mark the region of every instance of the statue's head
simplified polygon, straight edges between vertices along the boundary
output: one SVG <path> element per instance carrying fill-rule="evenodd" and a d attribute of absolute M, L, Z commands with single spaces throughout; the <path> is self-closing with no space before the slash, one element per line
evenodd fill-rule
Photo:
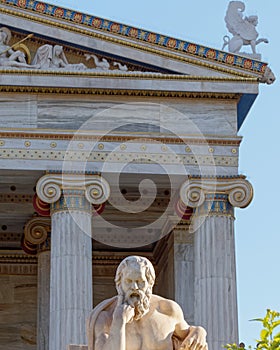
<path fill-rule="evenodd" d="M 4 27 L 1 27 L 0 30 L 0 36 L 1 40 L 4 44 L 8 44 L 11 38 L 11 32 L 8 28 Z"/>
<path fill-rule="evenodd" d="M 53 48 L 54 56 L 59 56 L 61 55 L 63 51 L 63 47 L 60 45 L 55 45 Z"/>
<path fill-rule="evenodd" d="M 258 24 L 258 16 L 254 15 L 253 15 L 246 17 L 247 21 L 255 26 L 259 25 Z"/>
<path fill-rule="evenodd" d="M 138 256 L 129 256 L 123 260 L 120 264 L 117 269 L 115 278 L 116 288 L 119 295 L 123 297 L 124 301 L 135 308 L 135 315 L 134 319 L 140 319 L 144 314 L 148 312 L 149 308 L 149 302 L 152 294 L 152 290 L 155 280 L 155 272 L 152 264 L 147 258 Z"/>

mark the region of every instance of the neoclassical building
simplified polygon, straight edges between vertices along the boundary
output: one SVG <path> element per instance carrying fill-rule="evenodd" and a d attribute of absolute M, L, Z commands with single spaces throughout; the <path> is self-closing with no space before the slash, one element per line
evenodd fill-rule
<path fill-rule="evenodd" d="M 238 341 L 235 250 L 234 243 L 234 209 L 248 207 L 253 195 L 252 186 L 238 170 L 239 146 L 242 140 L 238 132 L 259 92 L 259 85 L 273 82 L 274 78 L 267 64 L 256 58 L 226 52 L 37 1 L 25 0 L 1 0 L 0 8 L 0 221 L 0 347 L 9 350 L 66 350 L 67 344 L 86 344 L 85 321 L 92 306 L 115 294 L 114 276 L 117 265 L 126 256 L 134 254 L 148 257 L 154 265 L 157 273 L 155 293 L 175 300 L 180 304 L 189 323 L 204 326 L 208 331 L 209 350 L 220 349 L 223 344 Z"/>

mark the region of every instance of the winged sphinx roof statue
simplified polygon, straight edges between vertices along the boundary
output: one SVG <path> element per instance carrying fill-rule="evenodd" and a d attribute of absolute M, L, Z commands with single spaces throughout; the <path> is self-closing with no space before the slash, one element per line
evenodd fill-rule
<path fill-rule="evenodd" d="M 233 36 L 231 39 L 228 35 L 224 36 L 224 42 L 222 50 L 228 45 L 229 52 L 235 53 L 239 53 L 242 46 L 245 45 L 250 45 L 252 50 L 252 55 L 256 58 L 260 58 L 260 55 L 256 53 L 256 47 L 260 42 L 268 43 L 268 40 L 265 38 L 258 38 L 259 35 L 256 29 L 258 22 L 258 16 L 248 16 L 243 17 L 243 13 L 245 9 L 245 4 L 240 1 L 230 1 L 227 10 L 225 18 L 226 25 L 228 30 Z"/>

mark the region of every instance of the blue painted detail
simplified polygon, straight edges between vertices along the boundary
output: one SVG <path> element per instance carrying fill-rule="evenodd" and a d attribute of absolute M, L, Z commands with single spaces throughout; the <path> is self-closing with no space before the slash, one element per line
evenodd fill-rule
<path fill-rule="evenodd" d="M 256 60 L 235 55 L 234 54 L 208 48 L 201 45 L 195 44 L 172 38 L 156 33 L 149 32 L 138 28 L 128 26 L 120 23 L 97 17 L 80 13 L 69 9 L 65 9 L 61 7 L 34 0 L 0 0 L 3 2 L 15 6 L 51 16 L 72 21 L 79 24 L 89 26 L 100 30 L 107 31 L 126 36 L 143 41 L 153 42 L 155 44 L 178 50 L 187 52 L 190 54 L 207 57 L 207 52 L 212 51 L 209 58 L 223 62 L 231 66 L 238 66 L 250 71 L 256 71 L 260 73 L 264 73 L 267 64 Z M 151 41 L 148 39 L 152 37 L 155 38 Z M 211 54 L 215 51 L 215 57 Z"/>
<path fill-rule="evenodd" d="M 238 130 L 240 129 L 247 115 L 255 100 L 257 96 L 257 94 L 243 94 L 242 97 L 241 97 L 237 107 L 237 126 Z"/>

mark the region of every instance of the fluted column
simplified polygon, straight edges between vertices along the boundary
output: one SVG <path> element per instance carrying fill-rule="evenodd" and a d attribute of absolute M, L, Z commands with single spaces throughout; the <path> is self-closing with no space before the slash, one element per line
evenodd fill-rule
<path fill-rule="evenodd" d="M 194 254 L 193 235 L 189 231 L 189 225 L 185 224 L 174 228 L 173 232 L 174 256 L 174 299 L 182 308 L 185 318 L 189 324 L 194 324 Z"/>
<path fill-rule="evenodd" d="M 51 204 L 52 237 L 51 246 L 51 269 L 50 292 L 50 315 L 49 350 L 65 350 L 69 344 L 86 344 L 85 321 L 92 308 L 92 270 L 91 219 L 92 211 L 91 204 L 100 204 L 106 201 L 109 195 L 109 184 L 99 176 L 95 175 L 47 174 L 40 179 L 37 184 L 37 194 L 41 200 Z"/>
<path fill-rule="evenodd" d="M 253 194 L 251 185 L 243 177 L 227 178 L 211 178 L 190 178 L 181 188 L 181 199 L 187 205 L 196 209 L 193 217 L 194 237 L 194 293 L 195 297 L 194 308 L 194 323 L 207 329 L 209 350 L 221 349 L 227 343 L 238 343 L 238 324 L 236 278 L 235 246 L 234 237 L 234 206 L 245 208 L 250 202 Z"/>
<path fill-rule="evenodd" d="M 30 254 L 37 254 L 38 259 L 37 280 L 38 278 L 37 285 L 37 350 L 49 350 L 49 318 L 50 306 L 49 308 L 50 300 L 50 230 L 51 232 L 50 223 L 50 218 L 40 217 L 34 217 L 26 223 L 24 231 L 23 249 Z"/>
<path fill-rule="evenodd" d="M 49 350 L 49 325 L 50 317 L 49 319 L 50 309 L 50 249 L 46 250 L 43 250 L 38 253 L 38 292 L 37 323 L 37 350 Z"/>

